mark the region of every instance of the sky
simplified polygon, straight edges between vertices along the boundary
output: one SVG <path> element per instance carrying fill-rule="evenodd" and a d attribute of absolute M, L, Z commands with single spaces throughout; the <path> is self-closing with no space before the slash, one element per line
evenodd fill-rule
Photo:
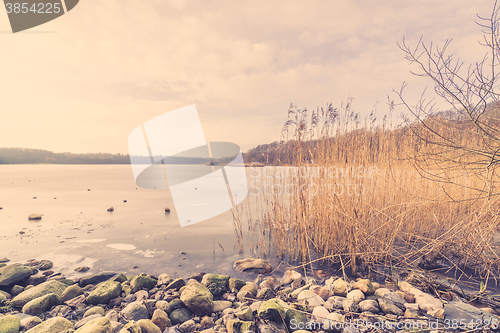
<path fill-rule="evenodd" d="M 291 102 L 301 108 L 325 107 L 330 101 L 336 108 L 351 95 L 354 109 L 364 119 L 376 106 L 379 119 L 387 110 L 387 98 L 398 100 L 392 89 L 399 90 L 404 81 L 408 83 L 405 94 L 410 104 L 415 104 L 423 89 L 432 85 L 428 79 L 411 75 L 411 67 L 396 44 L 404 39 L 408 45 L 415 45 L 422 35 L 424 42 L 442 46 L 447 39 L 453 38 L 449 51 L 468 63 L 481 60 L 487 50 L 477 42 L 482 39 L 481 29 L 476 25 L 477 15 L 489 16 L 494 1 L 447 0 L 387 1 L 355 0 L 270 1 L 98 0 L 81 0 L 75 8 L 60 18 L 24 32 L 12 33 L 6 12 L 0 11 L 0 146 L 44 149 L 59 152 L 87 153 L 92 152 L 128 153 L 128 136 L 136 128 L 151 118 L 191 104 L 196 104 L 206 140 L 234 142 L 246 150 L 257 145 L 278 140 Z M 397 107 L 395 113 L 405 112 L 402 107 Z"/>

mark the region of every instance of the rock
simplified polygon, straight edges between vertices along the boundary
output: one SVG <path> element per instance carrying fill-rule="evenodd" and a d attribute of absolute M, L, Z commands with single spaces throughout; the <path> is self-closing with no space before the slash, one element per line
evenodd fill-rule
<path fill-rule="evenodd" d="M 27 266 L 17 263 L 15 264 L 7 265 L 1 268 L 0 269 L 0 287 L 5 287 L 22 281 L 33 274 L 33 269 Z"/>
<path fill-rule="evenodd" d="M 90 268 L 86 266 L 81 266 L 76 268 L 75 267 L 74 271 L 81 273 L 87 272 Z"/>
<path fill-rule="evenodd" d="M 467 323 L 472 322 L 470 321 L 485 323 L 485 320 L 490 320 L 493 324 L 492 320 L 494 317 L 498 324 L 498 317 L 484 311 L 478 308 L 466 303 L 459 301 L 451 301 L 444 305 L 444 315 L 446 319 L 453 320 L 464 321 Z"/>
<path fill-rule="evenodd" d="M 381 297 L 382 297 L 387 294 L 389 294 L 392 292 L 389 289 L 385 288 L 381 288 L 377 289 L 374 293 L 374 295 Z"/>
<path fill-rule="evenodd" d="M 366 311 L 376 314 L 374 313 L 378 313 L 380 310 L 378 302 L 376 300 L 368 299 L 360 302 L 359 303 L 359 308 L 361 312 L 366 312 Z"/>
<path fill-rule="evenodd" d="M 170 313 L 175 310 L 180 308 L 184 308 L 186 307 L 184 303 L 179 299 L 174 299 L 167 305 L 169 305 L 167 310 L 165 311 L 168 313 Z"/>
<path fill-rule="evenodd" d="M 196 324 L 194 320 L 188 320 L 180 325 L 179 327 L 179 331 L 183 333 L 189 333 L 195 331 L 196 327 Z"/>
<path fill-rule="evenodd" d="M 11 303 L 12 307 L 23 307 L 27 303 L 32 300 L 47 294 L 53 293 L 61 297 L 62 294 L 67 287 L 67 285 L 55 280 L 50 280 L 37 286 L 31 288 L 24 291 L 13 299 Z"/>
<path fill-rule="evenodd" d="M 214 297 L 217 297 L 221 295 L 228 290 L 230 277 L 228 275 L 210 274 L 205 274 L 202 279 L 201 284 L 202 284 L 207 287 L 207 289 L 211 292 Z"/>
<path fill-rule="evenodd" d="M 421 315 L 419 315 L 419 311 L 414 309 L 406 309 L 404 313 L 404 317 L 407 318 L 417 318 Z"/>
<path fill-rule="evenodd" d="M 166 213 L 169 213 L 171 211 L 170 208 L 166 207 L 165 210 Z"/>
<path fill-rule="evenodd" d="M 132 279 L 130 283 L 131 290 L 132 294 L 144 288 L 145 289 L 150 290 L 156 286 L 157 282 L 157 280 L 152 278 L 146 274 L 142 273 Z"/>
<path fill-rule="evenodd" d="M 385 298 L 379 298 L 378 301 L 380 309 L 385 313 L 393 314 L 399 316 L 403 316 L 403 311 L 391 301 Z"/>
<path fill-rule="evenodd" d="M 47 281 L 47 277 L 43 275 L 33 275 L 24 280 L 26 281 L 25 284 L 28 285 L 38 285 L 46 281 Z M 61 280 L 60 282 L 62 282 Z"/>
<path fill-rule="evenodd" d="M 427 312 L 427 314 L 433 317 L 444 320 L 445 318 L 445 312 L 442 308 L 438 308 L 440 309 L 431 310 Z"/>
<path fill-rule="evenodd" d="M 349 283 L 348 283 L 341 278 L 339 278 L 332 283 L 332 285 L 334 288 L 333 293 L 334 291 L 334 295 L 339 296 L 345 297 L 349 291 L 350 287 Z"/>
<path fill-rule="evenodd" d="M 373 285 L 369 279 L 359 279 L 357 282 L 352 285 L 352 289 L 358 289 L 362 291 L 364 295 L 373 295 L 375 291 L 375 289 Z"/>
<path fill-rule="evenodd" d="M 193 282 L 188 284 L 182 293 L 180 299 L 186 306 L 190 310 L 195 314 L 202 315 L 211 314 L 213 310 L 213 296 L 210 292 L 205 286 L 198 282 Z"/>
<path fill-rule="evenodd" d="M 140 326 L 135 321 L 131 321 L 122 328 L 119 332 L 120 333 L 142 333 L 141 330 Z"/>
<path fill-rule="evenodd" d="M 105 309 L 99 306 L 95 306 L 93 307 L 92 307 L 85 312 L 83 316 L 84 318 L 93 315 L 98 314 L 102 316 L 105 316 Z"/>
<path fill-rule="evenodd" d="M 53 293 L 51 293 L 34 299 L 25 304 L 22 309 L 22 313 L 34 316 L 38 316 L 44 312 L 49 310 L 54 306 L 61 304 L 61 297 Z"/>
<path fill-rule="evenodd" d="M 170 319 L 172 324 L 174 325 L 181 324 L 190 319 L 190 318 L 192 314 L 190 310 L 186 308 L 182 308 L 174 310 L 170 313 L 169 318 Z"/>
<path fill-rule="evenodd" d="M 96 319 L 102 318 L 103 316 L 99 314 L 94 314 L 83 318 L 75 323 L 75 329 L 79 329 L 79 328 Z"/>
<path fill-rule="evenodd" d="M 347 298 L 342 302 L 343 310 L 346 312 L 358 312 L 359 309 L 359 305 L 352 299 L 347 299 Z"/>
<path fill-rule="evenodd" d="M 37 269 L 41 271 L 43 271 L 51 269 L 53 266 L 53 262 L 49 260 L 41 260 L 37 266 Z"/>
<path fill-rule="evenodd" d="M 298 323 L 305 323 L 308 321 L 307 316 L 305 313 L 292 309 L 285 309 L 286 312 L 285 317 L 285 322 L 290 332 L 297 331 L 298 327 Z"/>
<path fill-rule="evenodd" d="M 326 303 L 325 302 L 322 298 L 312 291 L 310 290 L 303 290 L 298 294 L 297 299 L 299 304 L 307 305 L 311 308 L 313 308 L 317 306 L 322 306 Z"/>
<path fill-rule="evenodd" d="M 141 319 L 149 319 L 149 313 L 146 307 L 143 305 L 137 302 L 133 302 L 133 303 L 128 304 L 125 308 L 121 310 L 121 315 L 126 319 L 130 321 L 131 320 L 137 321 Z"/>
<path fill-rule="evenodd" d="M 252 321 L 253 319 L 253 313 L 249 306 L 243 305 L 239 307 L 234 311 L 234 315 L 239 319 L 243 321 Z"/>
<path fill-rule="evenodd" d="M 65 302 L 83 294 L 84 292 L 82 288 L 81 288 L 77 285 L 73 285 L 68 287 L 64 290 L 64 291 L 61 296 L 62 302 Z"/>
<path fill-rule="evenodd" d="M 151 321 L 163 332 L 166 328 L 172 325 L 168 315 L 166 312 L 160 309 L 156 309 L 153 314 Z"/>
<path fill-rule="evenodd" d="M 345 297 L 337 296 L 331 296 L 324 305 L 325 307 L 326 308 L 331 311 L 335 309 L 343 309 L 343 303 L 346 299 Z"/>
<path fill-rule="evenodd" d="M 327 317 L 328 321 L 342 323 L 345 321 L 345 316 L 341 314 L 334 312 L 332 313 L 330 313 Z"/>
<path fill-rule="evenodd" d="M 242 291 L 246 291 L 250 292 L 253 296 L 256 296 L 258 291 L 257 287 L 253 283 L 249 282 L 242 286 L 239 291 L 242 292 Z"/>
<path fill-rule="evenodd" d="M 73 323 L 66 319 L 61 317 L 54 317 L 56 318 L 51 318 L 32 328 L 25 333 L 63 333 L 70 332 L 74 327 Z"/>
<path fill-rule="evenodd" d="M 333 292 L 327 288 L 316 285 L 317 286 L 311 286 L 310 290 L 317 294 L 319 296 L 324 300 L 326 301 L 329 297 L 333 296 Z"/>
<path fill-rule="evenodd" d="M 19 285 L 15 285 L 11 288 L 10 293 L 13 297 L 14 297 L 18 295 L 22 292 L 23 292 L 25 288 Z"/>
<path fill-rule="evenodd" d="M 280 323 L 284 320 L 286 314 L 285 309 L 289 306 L 285 302 L 279 299 L 275 298 L 264 302 L 263 301 L 258 310 L 258 315 L 261 319 L 270 320 L 275 322 Z"/>
<path fill-rule="evenodd" d="M 406 303 L 405 299 L 403 299 L 399 293 L 395 292 L 391 292 L 383 296 L 384 299 L 388 299 L 401 309 L 403 310 L 405 309 L 404 304 Z"/>
<path fill-rule="evenodd" d="M 263 288 L 259 290 L 256 296 L 257 299 L 269 299 L 275 297 L 275 293 L 274 293 L 273 289 L 269 288 Z"/>
<path fill-rule="evenodd" d="M 346 297 L 347 299 L 351 299 L 356 303 L 358 303 L 366 298 L 362 291 L 358 289 L 355 289 L 347 293 Z"/>
<path fill-rule="evenodd" d="M 19 331 L 20 327 L 20 320 L 17 316 L 11 315 L 6 315 L 8 316 L 0 317 L 0 333 L 16 333 Z"/>
<path fill-rule="evenodd" d="M 120 319 L 119 313 L 115 310 L 111 310 L 104 316 L 110 320 L 110 322 L 118 322 Z"/>
<path fill-rule="evenodd" d="M 180 279 L 176 279 L 172 282 L 166 287 L 167 290 L 171 289 L 175 289 L 177 290 L 181 288 L 186 285 L 186 283 L 184 279 L 178 278 Z"/>
<path fill-rule="evenodd" d="M 64 303 L 68 306 L 75 308 L 78 304 L 84 303 L 86 299 L 85 295 L 82 294 L 82 295 L 76 297 L 72 299 L 65 302 Z"/>
<path fill-rule="evenodd" d="M 79 278 L 79 286 L 83 288 L 87 286 L 88 285 L 96 285 L 101 282 L 106 281 L 118 275 L 114 272 L 103 272 L 99 273 Z"/>
<path fill-rule="evenodd" d="M 268 288 L 274 290 L 276 290 L 281 284 L 275 277 L 271 276 L 270 276 L 266 278 L 261 282 L 259 286 L 260 289 L 264 288 Z"/>
<path fill-rule="evenodd" d="M 42 320 L 38 317 L 32 316 L 31 316 L 21 319 L 20 323 L 20 327 L 21 329 L 26 331 L 42 323 Z M 2 326 L 0 323 L 0 327 Z M 1 328 L 0 331 L 1 333 Z"/>
<path fill-rule="evenodd" d="M 200 323 L 201 327 L 206 329 L 207 328 L 212 328 L 215 324 L 212 317 L 204 316 L 206 317 L 203 317 Z"/>
<path fill-rule="evenodd" d="M 232 302 L 228 301 L 213 301 L 213 312 L 222 312 L 224 309 L 233 307 L 232 306 Z"/>
<path fill-rule="evenodd" d="M 31 214 L 28 216 L 28 220 L 40 220 L 42 219 L 42 215 L 38 214 Z"/>
<path fill-rule="evenodd" d="M 157 284 L 158 286 L 169 285 L 173 280 L 173 278 L 169 275 L 165 273 L 164 273 L 160 275 L 159 275 Z"/>
<path fill-rule="evenodd" d="M 142 319 L 137 322 L 137 323 L 141 329 L 141 333 L 162 333 L 162 331 L 150 320 L 146 319 Z"/>
<path fill-rule="evenodd" d="M 234 278 L 230 278 L 228 282 L 229 291 L 236 293 L 245 285 L 245 282 L 239 279 Z"/>
<path fill-rule="evenodd" d="M 428 312 L 430 310 L 435 310 L 444 306 L 441 301 L 431 296 L 412 286 L 408 283 L 404 281 L 398 283 L 400 289 L 406 293 L 413 295 L 415 299 L 415 303 L 419 304 L 421 308 L 424 312 Z"/>
<path fill-rule="evenodd" d="M 262 259 L 246 258 L 248 259 L 244 259 L 236 261 L 233 265 L 236 269 L 241 270 L 239 271 L 255 270 L 261 273 L 269 273 L 272 269 L 272 268 L 268 261 Z"/>
<path fill-rule="evenodd" d="M 314 318 L 316 322 L 321 323 L 326 319 L 329 314 L 329 312 L 325 307 L 321 306 L 318 306 L 314 308 L 312 312 L 312 317 Z"/>
<path fill-rule="evenodd" d="M 236 320 L 229 320 L 226 326 L 228 333 L 243 333 L 249 331 L 256 332 L 255 326 L 254 322 L 250 321 L 243 321 L 235 319 Z"/>
<path fill-rule="evenodd" d="M 113 299 L 121 295 L 121 283 L 114 281 L 106 281 L 98 284 L 94 290 L 90 294 L 86 299 L 86 303 L 95 305 L 100 304 L 106 304 Z"/>
<path fill-rule="evenodd" d="M 100 317 L 90 321 L 76 330 L 75 333 L 112 333 L 111 324 L 108 318 L 104 317 Z"/>
<path fill-rule="evenodd" d="M 111 207 L 106 210 L 109 212 L 113 212 L 114 211 L 114 207 Z"/>

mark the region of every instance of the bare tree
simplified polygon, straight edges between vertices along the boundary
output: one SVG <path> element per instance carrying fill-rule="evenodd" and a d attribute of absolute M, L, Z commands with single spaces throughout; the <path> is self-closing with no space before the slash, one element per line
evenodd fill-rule
<path fill-rule="evenodd" d="M 447 111 L 437 110 L 435 98 L 426 100 L 425 90 L 416 104 L 411 106 L 403 94 L 406 83 L 396 92 L 401 102 L 411 113 L 415 119 L 406 119 L 409 128 L 416 139 L 416 143 L 412 152 L 411 158 L 421 175 L 438 182 L 468 187 L 467 180 L 471 177 L 480 177 L 484 186 L 476 189 L 479 197 L 490 197 L 500 194 L 497 187 L 497 168 L 500 162 L 500 108 L 498 88 L 499 83 L 500 47 L 500 21 L 498 4 L 496 1 L 491 14 L 488 18 L 477 15 L 477 24 L 482 30 L 484 39 L 479 43 L 488 50 L 481 60 L 468 66 L 448 51 L 451 40 L 447 40 L 441 48 L 431 43 L 427 44 L 421 38 L 415 47 L 408 46 L 405 39 L 398 45 L 409 62 L 418 69 L 411 74 L 428 78 L 434 82 L 434 91 L 440 101 L 444 101 L 449 107 Z"/>

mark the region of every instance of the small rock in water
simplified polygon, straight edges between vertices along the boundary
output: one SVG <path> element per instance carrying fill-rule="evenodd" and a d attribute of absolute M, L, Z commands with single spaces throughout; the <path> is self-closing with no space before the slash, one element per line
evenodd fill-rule
<path fill-rule="evenodd" d="M 83 266 L 79 267 L 78 267 L 74 269 L 74 271 L 84 273 L 82 272 L 87 272 L 89 269 L 89 267 Z"/>
<path fill-rule="evenodd" d="M 124 203 L 128 202 L 126 201 L 128 200 L 123 200 Z"/>
<path fill-rule="evenodd" d="M 114 211 L 114 207 L 111 207 L 106 210 L 109 212 L 113 212 Z"/>
<path fill-rule="evenodd" d="M 165 210 L 165 212 L 169 213 L 171 211 L 170 208 L 166 207 Z"/>
<path fill-rule="evenodd" d="M 33 197 L 33 199 L 37 199 L 37 197 Z"/>
<path fill-rule="evenodd" d="M 0 207 L 0 210 L 4 209 L 2 208 L 4 207 Z"/>
<path fill-rule="evenodd" d="M 272 268 L 268 261 L 261 259 L 248 258 L 246 259 L 238 260 L 234 262 L 233 266 L 237 269 L 241 271 L 252 270 L 256 270 L 262 273 L 268 273 L 270 272 Z"/>
<path fill-rule="evenodd" d="M 33 214 L 29 215 L 28 219 L 31 220 L 40 220 L 42 219 L 42 215 L 38 214 Z"/>
<path fill-rule="evenodd" d="M 88 190 L 87 188 L 87 191 L 91 191 L 90 187 Z"/>

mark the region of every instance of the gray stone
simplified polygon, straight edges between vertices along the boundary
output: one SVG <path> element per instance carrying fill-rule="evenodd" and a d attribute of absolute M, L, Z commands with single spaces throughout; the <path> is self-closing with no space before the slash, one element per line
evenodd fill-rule
<path fill-rule="evenodd" d="M 100 273 L 99 273 L 79 278 L 79 284 L 82 288 L 86 286 L 91 284 L 93 285 L 97 285 L 98 283 L 106 281 L 118 275 L 114 272 L 102 272 Z"/>
<path fill-rule="evenodd" d="M 207 289 L 211 292 L 213 296 L 217 297 L 221 295 L 228 290 L 230 277 L 228 275 L 212 274 L 205 274 L 202 279 L 201 284 L 202 284 L 207 287 Z"/>
<path fill-rule="evenodd" d="M 233 266 L 237 269 L 241 271 L 253 270 L 262 273 L 268 273 L 271 271 L 272 267 L 269 263 L 269 262 L 263 259 L 247 258 L 248 259 L 244 259 L 236 261 Z"/>
<path fill-rule="evenodd" d="M 172 324 L 174 325 L 181 324 L 186 321 L 190 319 L 192 314 L 190 310 L 186 308 L 182 308 L 174 310 L 170 313 L 169 318 L 170 319 Z"/>
<path fill-rule="evenodd" d="M 74 285 L 67 287 L 61 296 L 63 302 L 65 302 L 83 294 L 84 292 L 82 288 L 81 288 L 77 285 Z"/>
<path fill-rule="evenodd" d="M 149 319 L 149 313 L 146 307 L 138 302 L 134 302 L 129 304 L 121 311 L 121 315 L 130 321 L 131 320 L 137 321 L 141 319 Z"/>
<path fill-rule="evenodd" d="M 360 311 L 365 312 L 367 311 L 373 313 L 378 313 L 380 310 L 378 302 L 375 300 L 369 299 L 361 301 L 359 304 Z"/>
<path fill-rule="evenodd" d="M 86 324 L 81 327 L 77 329 L 75 333 L 111 333 L 111 324 L 108 318 L 104 317 L 100 317 L 102 318 L 96 318 L 91 321 L 87 322 Z"/>
<path fill-rule="evenodd" d="M 17 263 L 16 264 L 8 265 L 0 268 L 0 287 L 5 287 L 22 281 L 27 278 L 33 274 L 33 268 Z"/>
<path fill-rule="evenodd" d="M 393 314 L 399 316 L 403 316 L 403 311 L 391 301 L 385 298 L 379 298 L 378 301 L 380 309 L 385 313 Z"/>
<path fill-rule="evenodd" d="M 484 323 L 484 320 L 489 319 L 490 321 L 495 318 L 498 324 L 499 317 L 495 316 L 469 304 L 459 301 L 451 301 L 444 305 L 444 314 L 446 319 L 455 320 L 453 319 L 462 320 L 468 323 L 469 322 L 473 321 L 475 322 L 479 320 Z"/>
<path fill-rule="evenodd" d="M 74 329 L 73 323 L 66 319 L 61 317 L 54 317 L 56 318 L 51 318 L 32 328 L 25 333 L 62 333 L 71 332 L 70 330 Z"/>
<path fill-rule="evenodd" d="M 0 317 L 0 333 L 16 333 L 19 331 L 20 327 L 20 320 L 17 316 L 11 315 L 6 315 L 8 316 Z"/>
<path fill-rule="evenodd" d="M 31 316 L 21 319 L 20 323 L 20 327 L 21 329 L 26 331 L 36 326 L 41 323 L 42 323 L 42 320 L 38 317 L 34 316 Z"/>
<path fill-rule="evenodd" d="M 211 314 L 213 310 L 213 296 L 210 292 L 205 286 L 198 282 L 193 282 L 188 284 L 181 294 L 180 299 L 186 306 L 189 310 L 196 314 L 201 315 Z"/>
<path fill-rule="evenodd" d="M 138 291 L 142 289 L 146 289 L 149 290 L 155 287 L 157 283 L 157 280 L 152 278 L 151 277 L 147 275 L 142 273 L 132 279 L 130 283 L 131 291 L 132 293 L 136 293 Z"/>
<path fill-rule="evenodd" d="M 57 294 L 52 293 L 36 298 L 30 301 L 23 306 L 22 311 L 25 314 L 36 316 L 40 315 L 44 312 L 50 310 L 54 306 L 61 304 L 61 298 Z"/>
<path fill-rule="evenodd" d="M 23 307 L 25 304 L 34 299 L 48 294 L 53 293 L 61 297 L 62 294 L 67 287 L 67 285 L 55 280 L 50 280 L 37 286 L 31 288 L 24 291 L 13 299 L 11 303 L 12 307 Z"/>
<path fill-rule="evenodd" d="M 137 323 L 141 329 L 141 333 L 162 333 L 162 331 L 150 320 L 146 319 L 142 319 L 137 322 Z"/>
<path fill-rule="evenodd" d="M 281 323 L 286 315 L 285 309 L 289 306 L 283 301 L 275 298 L 264 302 L 260 306 L 258 312 L 258 316 L 263 319 L 270 320 Z"/>
<path fill-rule="evenodd" d="M 86 303 L 95 305 L 100 304 L 106 304 L 113 299 L 120 296 L 121 292 L 121 284 L 116 281 L 106 281 L 98 284 L 94 290 L 90 294 L 86 299 Z"/>

